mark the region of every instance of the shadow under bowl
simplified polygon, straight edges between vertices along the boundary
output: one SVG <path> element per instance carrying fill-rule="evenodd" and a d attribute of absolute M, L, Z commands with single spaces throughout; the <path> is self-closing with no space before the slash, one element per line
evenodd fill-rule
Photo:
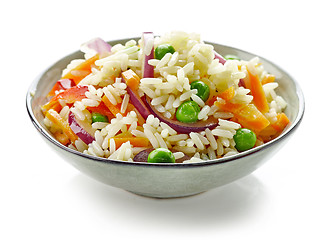
<path fill-rule="evenodd" d="M 289 126 L 284 130 L 282 134 L 273 140 L 260 146 L 233 156 L 208 161 L 200 163 L 192 163 L 170 164 L 127 162 L 115 160 L 110 160 L 98 157 L 87 155 L 64 146 L 57 141 L 45 126 L 43 122 L 44 117 L 40 107 L 47 102 L 46 96 L 60 76 L 62 71 L 72 59 L 83 58 L 83 54 L 77 51 L 61 59 L 39 75 L 31 85 L 26 96 L 26 102 L 27 110 L 32 122 L 45 141 L 66 161 L 85 174 L 103 183 L 145 196 L 160 198 L 167 198 L 188 196 L 203 192 L 229 183 L 241 178 L 251 173 L 258 168 L 275 154 L 286 142 L 292 135 L 300 124 L 304 113 L 305 105 L 303 94 L 298 84 L 289 74 L 273 63 L 261 57 L 260 58 L 265 69 L 276 76 L 276 80 L 279 84 L 279 90 L 276 92 L 285 99 L 288 105 L 285 111 L 290 120 Z M 249 60 L 257 55 L 235 48 L 214 43 L 206 42 L 213 45 L 216 51 L 223 55 L 230 54 L 236 55 L 242 59 Z M 112 45 L 122 43 L 135 38 L 123 39 L 108 42 Z"/>

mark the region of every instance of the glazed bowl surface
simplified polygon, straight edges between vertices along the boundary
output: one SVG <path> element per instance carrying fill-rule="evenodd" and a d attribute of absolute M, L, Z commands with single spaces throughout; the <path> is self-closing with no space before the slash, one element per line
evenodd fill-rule
<path fill-rule="evenodd" d="M 273 156 L 279 149 L 285 145 L 300 124 L 304 113 L 305 105 L 304 98 L 300 86 L 290 75 L 277 65 L 261 57 L 259 57 L 266 70 L 276 76 L 276 80 L 279 84 L 279 90 L 276 92 L 285 99 L 288 105 L 285 111 L 290 120 L 290 124 L 279 137 L 263 145 L 235 155 L 214 160 L 198 163 L 165 164 L 155 163 L 128 162 L 106 159 L 87 155 L 64 146 L 57 141 L 48 130 L 43 123 L 43 115 L 41 111 L 41 106 L 46 103 L 46 96 L 60 76 L 62 71 L 72 59 L 83 58 L 83 52 L 77 51 L 59 60 L 39 75 L 31 85 L 26 96 L 26 104 L 28 113 L 32 122 L 42 137 L 56 153 L 57 153 L 65 160 L 83 173 L 103 183 L 138 194 L 151 197 L 164 198 L 180 197 L 192 195 L 199 193 L 227 184 L 250 174 Z M 222 55 L 231 54 L 235 55 L 242 59 L 249 60 L 257 55 L 235 48 L 214 43 L 206 42 L 213 45 L 216 51 Z M 128 39 L 122 39 L 108 42 L 112 45 L 119 43 L 124 43 L 129 40 L 137 38 L 132 38 Z"/>

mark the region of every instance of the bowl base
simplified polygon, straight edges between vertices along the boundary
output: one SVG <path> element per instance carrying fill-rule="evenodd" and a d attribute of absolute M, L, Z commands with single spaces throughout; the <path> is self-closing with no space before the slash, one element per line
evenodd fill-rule
<path fill-rule="evenodd" d="M 200 192 L 187 194 L 179 195 L 161 195 L 155 194 L 143 193 L 126 190 L 129 192 L 133 194 L 135 194 L 143 197 L 159 199 L 169 199 L 180 198 L 191 197 L 200 194 L 204 193 L 205 192 Z"/>

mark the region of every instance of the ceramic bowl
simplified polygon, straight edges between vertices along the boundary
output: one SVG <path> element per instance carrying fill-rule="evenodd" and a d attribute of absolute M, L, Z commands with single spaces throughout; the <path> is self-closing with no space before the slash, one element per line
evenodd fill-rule
<path fill-rule="evenodd" d="M 266 70 L 276 76 L 276 80 L 280 85 L 278 93 L 287 101 L 288 105 L 285 111 L 291 122 L 287 129 L 277 138 L 263 145 L 236 155 L 215 160 L 200 163 L 172 164 L 158 164 L 131 162 L 127 162 L 105 159 L 84 154 L 63 146 L 56 140 L 52 136 L 43 123 L 43 116 L 40 108 L 46 101 L 46 96 L 56 81 L 60 78 L 61 72 L 72 59 L 84 57 L 81 52 L 77 51 L 61 59 L 47 69 L 31 84 L 26 97 L 27 110 L 32 122 L 42 137 L 53 149 L 57 153 L 70 164 L 85 174 L 108 185 L 119 188 L 138 194 L 151 197 L 162 198 L 180 197 L 192 195 L 206 191 L 227 184 L 243 177 L 251 173 L 258 168 L 275 154 L 286 142 L 292 135 L 300 124 L 304 111 L 305 104 L 302 92 L 298 84 L 292 77 L 279 67 L 273 63 L 261 57 L 260 58 Z M 213 43 L 209 43 L 215 47 L 215 50 L 223 55 L 229 54 L 233 54 L 238 56 L 242 59 L 248 60 L 254 57 L 254 54 L 235 48 Z M 124 43 L 131 39 L 122 39 L 108 42 L 112 45 L 119 43 Z"/>

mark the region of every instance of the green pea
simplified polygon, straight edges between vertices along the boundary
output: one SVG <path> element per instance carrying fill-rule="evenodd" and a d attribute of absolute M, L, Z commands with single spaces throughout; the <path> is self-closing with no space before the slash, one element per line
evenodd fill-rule
<path fill-rule="evenodd" d="M 255 133 L 249 129 L 245 128 L 241 128 L 237 130 L 236 133 L 233 138 L 236 144 L 235 147 L 238 151 L 245 151 L 250 149 L 254 147 L 257 139 Z"/>
<path fill-rule="evenodd" d="M 154 150 L 148 155 L 148 157 L 147 162 L 152 163 L 175 163 L 175 158 L 172 152 L 169 150 L 165 148 L 158 148 Z"/>
<path fill-rule="evenodd" d="M 164 57 L 166 53 L 172 53 L 172 55 L 175 51 L 175 49 L 169 44 L 162 44 L 158 46 L 157 46 L 154 53 L 155 53 L 155 58 L 159 60 L 160 60 Z"/>
<path fill-rule="evenodd" d="M 176 117 L 178 121 L 186 123 L 192 123 L 198 121 L 198 113 L 200 112 L 200 108 L 198 104 L 195 102 L 191 100 L 183 103 L 179 106 L 176 112 Z"/>
<path fill-rule="evenodd" d="M 92 123 L 97 122 L 109 122 L 108 119 L 108 117 L 99 113 L 95 112 L 94 111 L 91 115 Z"/>
<path fill-rule="evenodd" d="M 193 82 L 190 85 L 191 89 L 197 89 L 197 93 L 196 95 L 200 97 L 204 102 L 208 99 L 210 94 L 210 90 L 209 86 L 202 81 L 198 80 Z"/>
<path fill-rule="evenodd" d="M 240 60 L 240 58 L 234 55 L 230 54 L 226 55 L 223 57 L 227 60 Z"/>

